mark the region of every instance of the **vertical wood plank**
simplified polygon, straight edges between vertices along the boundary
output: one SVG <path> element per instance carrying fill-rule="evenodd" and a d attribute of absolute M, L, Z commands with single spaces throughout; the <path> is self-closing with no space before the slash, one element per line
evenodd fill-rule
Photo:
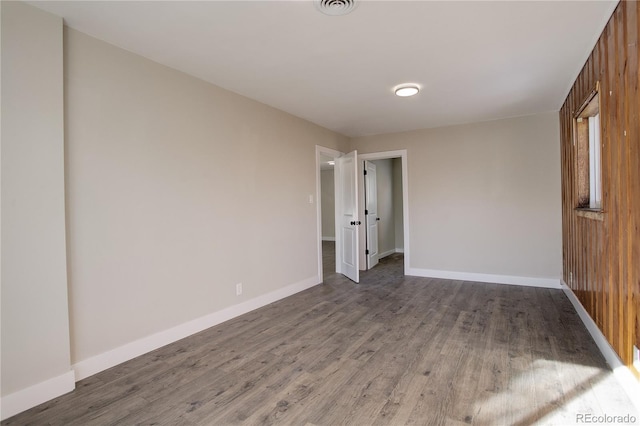
<path fill-rule="evenodd" d="M 629 105 L 632 109 L 630 113 L 631 120 L 630 127 L 630 150 L 629 157 L 631 161 L 630 170 L 640 170 L 640 102 L 637 102 L 640 97 L 640 7 L 637 1 L 628 5 L 629 33 L 629 63 L 635 64 L 635 73 L 630 69 L 631 78 L 629 100 L 637 100 Z M 630 264 L 640 264 L 640 173 L 631 174 L 630 189 L 630 199 L 634 201 L 630 211 L 636 213 L 632 215 L 630 224 L 631 246 L 629 253 Z M 635 267 L 631 272 L 631 288 L 635 321 L 635 345 L 640 348 L 640 268 Z"/>

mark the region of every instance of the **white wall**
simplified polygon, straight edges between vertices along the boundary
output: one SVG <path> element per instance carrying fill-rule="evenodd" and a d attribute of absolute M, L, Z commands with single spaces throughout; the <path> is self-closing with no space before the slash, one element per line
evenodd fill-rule
<path fill-rule="evenodd" d="M 334 174 L 334 170 L 321 170 L 321 204 L 322 235 L 323 239 L 331 240 L 335 240 L 335 195 Z"/>
<path fill-rule="evenodd" d="M 393 164 L 391 159 L 386 159 L 382 160 L 375 160 L 371 162 L 376 166 L 377 182 L 378 217 L 381 219 L 378 223 L 378 250 L 381 255 L 390 254 L 395 251 L 395 215 L 393 201 L 394 197 L 393 190 Z"/>
<path fill-rule="evenodd" d="M 352 139 L 350 148 L 362 153 L 408 149 L 408 168 L 411 268 L 416 273 L 427 271 L 448 271 L 523 277 L 549 278 L 556 283 L 561 273 L 561 216 L 559 128 L 557 112 L 504 120 Z"/>
<path fill-rule="evenodd" d="M 4 418 L 73 388 L 74 382 L 70 366 L 70 358 L 65 235 L 64 154 L 63 100 L 62 19 L 20 2 L 1 2 L 2 75 L 1 128 L 1 198 L 2 206 L 1 269 L 2 414 Z M 43 383 L 49 383 L 43 388 L 28 390 Z"/>
<path fill-rule="evenodd" d="M 72 332 L 72 358 L 75 365 L 101 364 L 110 351 L 140 339 L 297 283 L 318 283 L 315 205 L 308 203 L 309 194 L 315 194 L 315 144 L 343 150 L 348 139 L 310 123 L 153 62 L 73 30 L 66 30 L 65 47 L 66 68 L 67 174 L 70 293 Z M 245 293 L 238 298 L 234 287 L 242 281 Z"/>

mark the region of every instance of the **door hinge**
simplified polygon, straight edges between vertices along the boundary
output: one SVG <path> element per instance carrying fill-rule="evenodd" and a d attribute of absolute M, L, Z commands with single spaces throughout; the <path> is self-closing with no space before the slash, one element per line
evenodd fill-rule
<path fill-rule="evenodd" d="M 369 210 L 365 209 L 365 215 L 368 215 L 368 211 Z"/>
<path fill-rule="evenodd" d="M 364 175 L 367 175 L 367 170 L 364 170 Z"/>
<path fill-rule="evenodd" d="M 367 256 L 369 254 L 369 250 L 367 248 L 366 252 Z"/>

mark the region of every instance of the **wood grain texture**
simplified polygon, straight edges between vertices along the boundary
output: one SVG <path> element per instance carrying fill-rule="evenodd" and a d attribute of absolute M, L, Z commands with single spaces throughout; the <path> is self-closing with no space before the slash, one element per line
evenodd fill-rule
<path fill-rule="evenodd" d="M 6 420 L 1 425 L 286 425 L 342 425 L 471 424 L 488 425 L 573 424 L 578 413 L 639 415 L 617 383 L 563 291 L 559 290 L 444 280 L 402 276 L 403 256 L 398 254 L 383 258 L 377 267 L 362 273 L 360 286 L 329 272 L 335 265 L 331 243 L 325 242 L 325 283 L 159 349 L 81 381 L 75 391 Z"/>
<path fill-rule="evenodd" d="M 640 378 L 640 373 L 632 365 L 633 344 L 640 345 L 640 113 L 638 52 L 640 48 L 638 42 L 640 30 L 638 26 L 640 11 L 637 1 L 623 1 L 618 5 L 560 111 L 561 133 L 563 228 L 563 256 L 564 280 L 574 292 L 625 364 Z M 579 214 L 575 209 L 581 203 L 580 194 L 584 184 L 584 177 L 579 174 L 579 143 L 580 135 L 576 134 L 575 114 L 599 82 L 600 86 L 600 109 L 602 141 L 603 214 L 597 218 Z"/>

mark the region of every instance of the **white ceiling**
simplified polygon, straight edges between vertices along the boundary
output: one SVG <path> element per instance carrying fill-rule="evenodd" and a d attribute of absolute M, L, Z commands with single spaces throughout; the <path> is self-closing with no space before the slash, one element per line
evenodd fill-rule
<path fill-rule="evenodd" d="M 46 1 L 30 3 L 64 18 L 68 26 L 240 94 L 288 112 L 348 136 L 378 134 L 532 114 L 558 109 L 616 5 L 617 1 L 503 1 L 499 2 L 417 1 L 361 1 L 350 15 L 334 17 L 319 13 L 311 1 L 214 1 L 208 2 Z M 423 89 L 414 98 L 396 98 L 391 91 L 394 86 L 405 82 L 418 83 Z"/>

